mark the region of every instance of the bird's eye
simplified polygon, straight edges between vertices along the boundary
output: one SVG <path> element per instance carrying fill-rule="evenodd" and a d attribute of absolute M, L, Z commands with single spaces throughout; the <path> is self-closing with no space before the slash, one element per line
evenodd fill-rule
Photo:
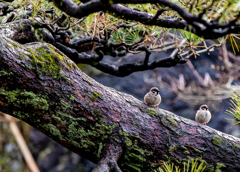
<path fill-rule="evenodd" d="M 152 92 L 155 94 L 155 91 Z"/>

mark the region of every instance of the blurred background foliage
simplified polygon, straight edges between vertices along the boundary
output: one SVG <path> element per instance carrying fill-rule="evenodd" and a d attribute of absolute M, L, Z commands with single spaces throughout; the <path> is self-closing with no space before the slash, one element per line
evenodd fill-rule
<path fill-rule="evenodd" d="M 19 147 L 11 131 L 7 122 L 5 121 L 0 121 L 0 171 L 3 172 L 23 172 L 28 171 L 28 168 L 26 163 L 25 162 Z M 28 124 L 22 121 L 21 120 L 18 124 L 20 130 L 24 138 L 28 145 L 29 143 L 29 136 L 31 128 Z"/>

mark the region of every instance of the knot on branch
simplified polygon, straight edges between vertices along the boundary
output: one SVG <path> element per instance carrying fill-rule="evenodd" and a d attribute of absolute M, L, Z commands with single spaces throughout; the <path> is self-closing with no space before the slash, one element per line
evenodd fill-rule
<path fill-rule="evenodd" d="M 175 62 L 176 61 L 181 64 L 185 64 L 186 63 L 188 59 L 187 59 L 183 57 L 179 54 L 176 54 L 175 58 Z"/>
<path fill-rule="evenodd" d="M 97 47 L 96 46 L 95 51 L 98 55 L 98 57 L 94 60 L 97 61 L 98 61 L 98 62 L 102 60 L 104 56 L 104 54 L 102 50 L 102 47 Z"/>
<path fill-rule="evenodd" d="M 168 59 L 170 60 L 165 59 L 167 60 L 166 63 L 170 63 L 172 67 L 173 66 L 176 66 L 178 64 L 185 64 L 186 63 L 188 59 L 187 59 L 183 57 L 179 54 L 177 54 L 173 57 L 174 56 L 170 56 Z"/>

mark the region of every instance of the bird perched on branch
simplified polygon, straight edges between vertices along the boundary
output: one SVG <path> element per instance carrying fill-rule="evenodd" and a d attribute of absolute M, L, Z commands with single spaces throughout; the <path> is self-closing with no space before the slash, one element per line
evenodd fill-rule
<path fill-rule="evenodd" d="M 145 95 L 144 99 L 145 103 L 149 106 L 155 106 L 159 107 L 158 106 L 161 102 L 161 97 L 159 93 L 159 89 L 156 87 L 152 87 L 154 88 L 151 88 L 149 92 Z"/>
<path fill-rule="evenodd" d="M 201 124 L 205 124 L 209 122 L 211 118 L 211 114 L 209 110 L 207 105 L 204 105 L 200 106 L 200 108 L 197 112 L 195 118 L 196 122 L 200 123 Z"/>

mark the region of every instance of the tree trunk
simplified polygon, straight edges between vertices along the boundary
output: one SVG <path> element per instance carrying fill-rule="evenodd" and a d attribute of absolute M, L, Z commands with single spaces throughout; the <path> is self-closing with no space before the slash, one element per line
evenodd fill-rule
<path fill-rule="evenodd" d="M 132 171 L 152 171 L 161 165 L 163 161 L 173 162 L 181 166 L 189 157 L 202 159 L 207 166 L 208 171 L 219 169 L 223 171 L 240 171 L 240 166 L 239 161 L 240 157 L 239 146 L 235 146 L 240 139 L 217 131 L 207 126 L 202 125 L 188 119 L 183 118 L 164 110 L 160 109 L 150 108 L 137 99 L 132 96 L 102 85 L 89 77 L 78 68 L 72 61 L 50 44 L 44 43 L 33 43 L 22 45 L 13 41 L 3 34 L 0 38 L 0 111 L 9 114 L 26 122 L 40 131 L 44 133 L 60 144 L 93 162 L 98 163 L 94 172 L 101 171 Z"/>

